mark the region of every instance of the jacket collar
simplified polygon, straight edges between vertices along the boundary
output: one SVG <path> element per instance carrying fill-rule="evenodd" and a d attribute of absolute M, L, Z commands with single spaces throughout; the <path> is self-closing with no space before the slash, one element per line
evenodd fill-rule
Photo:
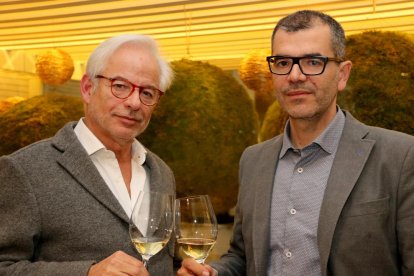
<path fill-rule="evenodd" d="M 85 150 L 74 133 L 75 121 L 64 126 L 54 137 L 52 143 L 55 148 L 62 153 L 56 161 L 81 185 L 98 201 L 116 215 L 126 222 L 129 220 L 121 205 L 119 203 L 106 184 Z"/>

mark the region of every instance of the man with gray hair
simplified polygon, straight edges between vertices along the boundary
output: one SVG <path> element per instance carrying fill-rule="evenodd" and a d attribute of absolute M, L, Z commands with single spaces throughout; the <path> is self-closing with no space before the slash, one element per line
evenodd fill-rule
<path fill-rule="evenodd" d="M 275 92 L 280 105 L 290 115 L 284 133 L 264 142 L 247 148 L 240 159 L 240 185 L 233 232 L 229 250 L 212 267 L 199 265 L 193 260 L 185 259 L 177 275 L 214 275 L 217 271 L 219 276 L 240 275 L 258 276 L 267 275 L 275 276 L 366 275 L 384 276 L 395 275 L 414 275 L 414 137 L 403 133 L 365 125 L 337 105 L 337 94 L 344 90 L 351 71 L 352 62 L 345 59 L 345 34 L 340 24 L 328 15 L 316 11 L 302 10 L 294 13 L 280 20 L 274 30 L 272 37 L 272 55 L 267 58 Z"/>
<path fill-rule="evenodd" d="M 136 138 L 146 129 L 153 111 L 172 80 L 172 70 L 166 61 L 160 57 L 157 44 L 152 38 L 141 35 L 120 35 L 107 40 L 98 46 L 89 58 L 85 74 L 79 85 L 86 115 L 77 122 L 68 123 L 53 137 L 28 146 L 0 159 L 0 275 L 150 275 L 171 275 L 173 271 L 173 240 L 149 261 L 149 273 L 142 262 L 140 255 L 135 251 L 129 236 L 129 218 L 140 191 L 156 191 L 175 195 L 175 181 L 172 171 L 160 158 L 140 144 Z"/>

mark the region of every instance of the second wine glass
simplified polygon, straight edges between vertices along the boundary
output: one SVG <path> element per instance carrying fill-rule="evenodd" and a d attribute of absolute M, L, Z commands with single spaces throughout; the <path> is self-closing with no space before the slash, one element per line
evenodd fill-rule
<path fill-rule="evenodd" d="M 148 267 L 148 262 L 151 257 L 161 251 L 169 241 L 173 228 L 174 215 L 173 211 L 174 205 L 174 196 L 169 194 L 156 192 L 140 192 L 131 216 L 130 221 L 129 231 L 131 239 L 137 251 L 141 254 L 145 267 Z"/>
<path fill-rule="evenodd" d="M 193 196 L 176 199 L 175 204 L 175 233 L 179 246 L 186 255 L 195 259 L 199 263 L 204 263 L 215 243 L 217 238 L 218 227 L 216 217 L 208 195 L 200 195 L 198 196 Z"/>

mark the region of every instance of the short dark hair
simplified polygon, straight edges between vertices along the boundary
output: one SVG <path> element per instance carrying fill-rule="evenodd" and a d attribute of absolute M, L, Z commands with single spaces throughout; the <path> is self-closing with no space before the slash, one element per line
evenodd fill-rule
<path fill-rule="evenodd" d="M 278 22 L 273 31 L 272 38 L 272 48 L 275 35 L 277 30 L 281 29 L 287 32 L 295 32 L 311 28 L 318 22 L 328 25 L 331 31 L 331 46 L 333 51 L 336 58 L 343 59 L 345 56 L 345 33 L 341 25 L 334 19 L 330 16 L 324 13 L 318 11 L 310 10 L 301 10 L 287 16 L 283 18 Z"/>

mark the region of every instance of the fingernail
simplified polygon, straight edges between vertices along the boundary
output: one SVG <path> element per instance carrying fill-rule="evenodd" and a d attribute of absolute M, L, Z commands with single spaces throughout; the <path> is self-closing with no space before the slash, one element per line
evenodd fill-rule
<path fill-rule="evenodd" d="M 203 271 L 202 274 L 202 276 L 210 276 L 210 273 L 207 271 Z"/>

